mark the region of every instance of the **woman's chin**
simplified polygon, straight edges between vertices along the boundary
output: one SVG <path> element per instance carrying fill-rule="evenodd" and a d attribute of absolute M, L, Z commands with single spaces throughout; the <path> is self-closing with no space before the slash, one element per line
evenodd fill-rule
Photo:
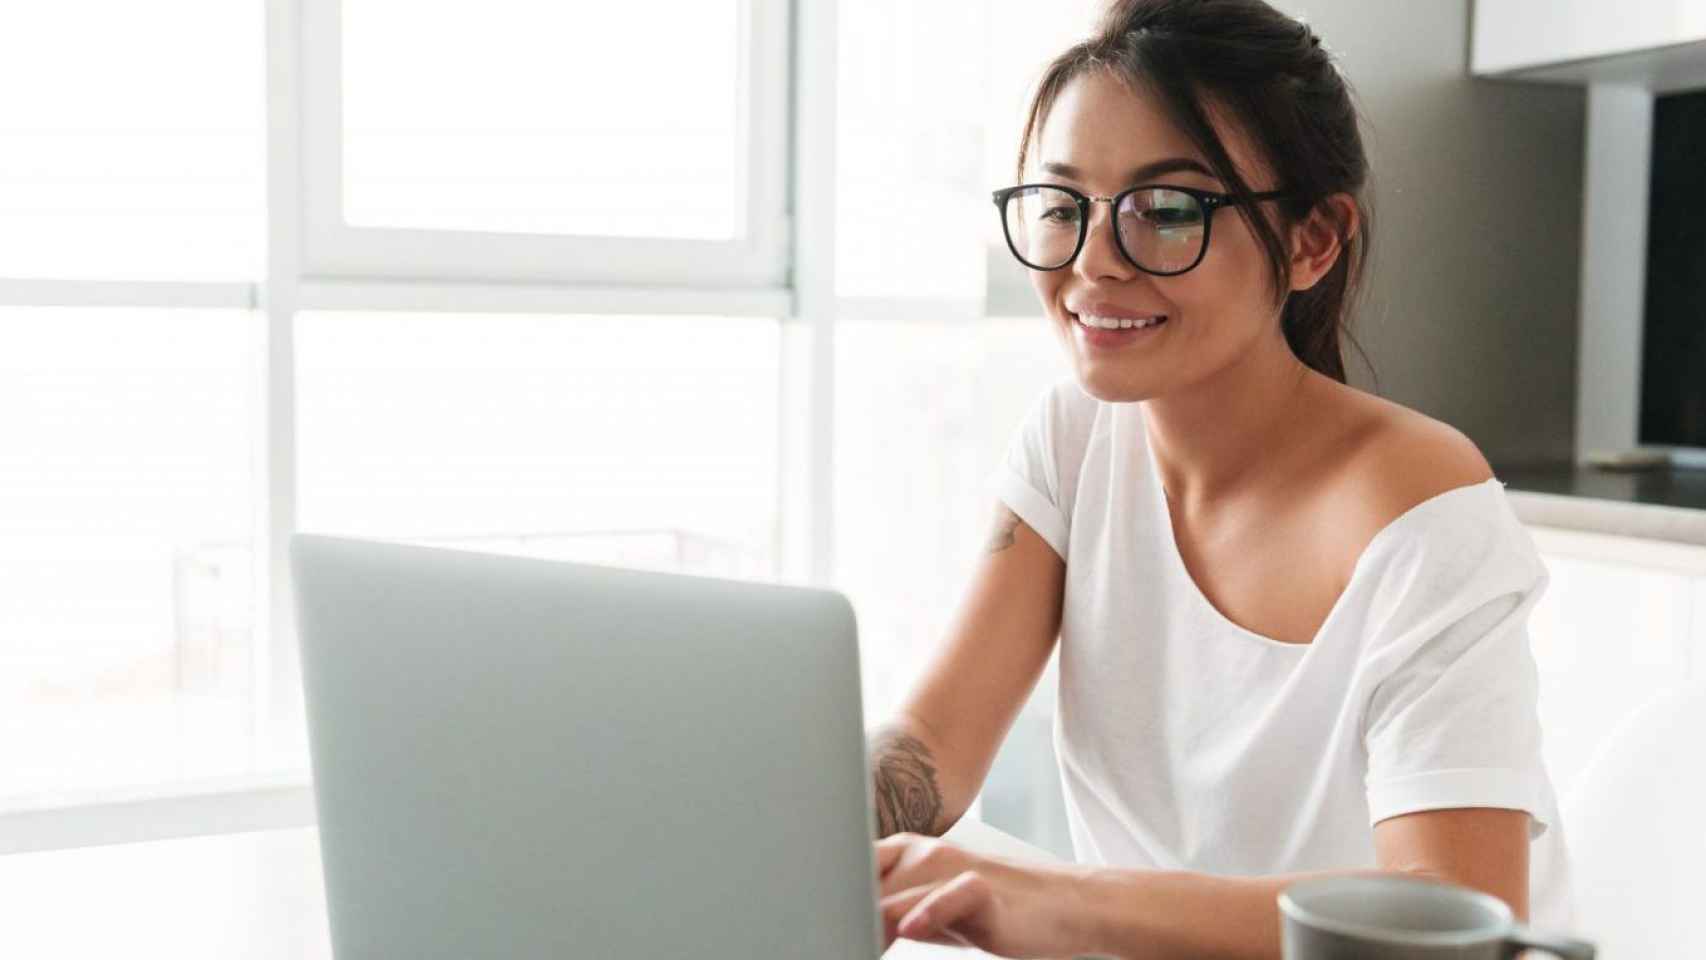
<path fill-rule="evenodd" d="M 1078 358 L 1077 377 L 1080 387 L 1086 394 L 1102 402 L 1117 403 L 1134 402 L 1148 399 L 1158 394 L 1157 385 L 1148 382 L 1148 378 L 1133 376 L 1131 371 L 1111 369 L 1109 364 Z"/>

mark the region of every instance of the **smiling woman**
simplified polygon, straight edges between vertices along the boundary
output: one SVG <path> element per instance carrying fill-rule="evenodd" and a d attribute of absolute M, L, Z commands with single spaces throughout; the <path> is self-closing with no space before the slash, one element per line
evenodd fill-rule
<path fill-rule="evenodd" d="M 1023 266 L 1072 370 L 1021 421 L 995 477 L 996 532 L 935 658 L 872 745 L 887 935 L 975 945 L 1002 955 L 1278 956 L 1278 892 L 1304 875 L 1376 871 L 1410 872 L 1485 890 L 1551 924 L 1568 923 L 1567 870 L 1552 788 L 1542 765 L 1528 619 L 1548 573 L 1477 447 L 1452 427 L 1347 385 L 1342 344 L 1368 249 L 1367 164 L 1349 83 L 1311 30 L 1258 0 L 1118 0 L 1093 34 L 1047 66 L 1019 141 L 1018 184 L 993 192 L 1009 250 Z M 934 839 L 961 817 L 1058 638 L 1060 663 L 1055 739 L 1078 867 L 1033 869 L 987 860 Z"/>

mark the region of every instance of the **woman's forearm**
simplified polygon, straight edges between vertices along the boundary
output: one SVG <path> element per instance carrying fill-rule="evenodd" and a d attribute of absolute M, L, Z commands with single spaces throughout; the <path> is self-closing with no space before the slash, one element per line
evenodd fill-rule
<path fill-rule="evenodd" d="M 1251 877 L 1228 877 L 1177 871 L 1138 871 L 1107 868 L 1083 872 L 1079 900 L 1084 912 L 1079 924 L 1085 941 L 1081 954 L 1135 960 L 1189 960 L 1193 958 L 1276 960 L 1280 957 L 1280 914 L 1276 898 L 1285 887 L 1302 879 L 1329 874 L 1299 874 Z M 1380 871 L 1339 871 L 1344 874 Z"/>

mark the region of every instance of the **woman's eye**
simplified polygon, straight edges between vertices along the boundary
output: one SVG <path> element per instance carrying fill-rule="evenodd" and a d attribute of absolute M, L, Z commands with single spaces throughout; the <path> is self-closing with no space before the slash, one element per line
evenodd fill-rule
<path fill-rule="evenodd" d="M 1040 219 L 1050 223 L 1071 223 L 1076 221 L 1078 213 L 1076 207 L 1063 205 L 1050 208 L 1042 212 Z"/>

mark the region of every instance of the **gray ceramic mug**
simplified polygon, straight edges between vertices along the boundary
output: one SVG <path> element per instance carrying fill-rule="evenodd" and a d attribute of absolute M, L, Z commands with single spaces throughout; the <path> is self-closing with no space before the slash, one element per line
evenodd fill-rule
<path fill-rule="evenodd" d="M 1301 881 L 1286 888 L 1279 897 L 1283 929 L 1283 957 L 1288 960 L 1504 960 L 1531 949 L 1569 960 L 1594 960 L 1595 946 L 1581 941 L 1532 933 L 1517 924 L 1509 907 L 1498 898 L 1471 889 L 1430 880 L 1389 874 L 1330 877 Z"/>

